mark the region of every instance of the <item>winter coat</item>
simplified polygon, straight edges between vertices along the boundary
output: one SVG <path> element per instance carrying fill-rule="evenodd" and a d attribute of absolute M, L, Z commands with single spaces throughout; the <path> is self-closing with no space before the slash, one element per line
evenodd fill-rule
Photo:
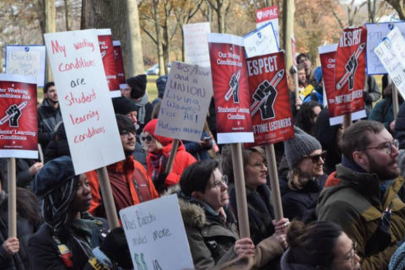
<path fill-rule="evenodd" d="M 367 116 L 368 117 L 370 116 L 373 106 L 372 108 L 373 103 L 380 99 L 381 95 L 381 92 L 373 76 L 367 76 L 367 86 L 364 91 L 364 104 Z"/>
<path fill-rule="evenodd" d="M 17 215 L 17 236 L 19 240 L 20 246 L 19 252 L 12 256 L 8 255 L 4 249 L 3 244 L 8 238 L 8 198 L 5 192 L 3 190 L 0 194 L 0 269 L 5 270 L 28 270 L 32 269 L 29 259 L 28 242 L 32 235 L 37 231 L 41 224 L 34 224 L 27 219 L 23 218 L 19 215 Z"/>
<path fill-rule="evenodd" d="M 174 185 L 178 183 L 183 172 L 185 168 L 192 164 L 196 162 L 196 159 L 189 153 L 185 151 L 184 145 L 180 142 L 173 164 L 172 171 L 168 175 L 164 183 L 166 187 Z M 156 154 L 150 153 L 148 151 L 147 162 L 148 172 L 151 179 L 153 174 L 154 168 L 152 162 L 153 156 L 156 156 Z M 166 145 L 157 156 L 163 155 L 168 159 L 173 144 L 171 143 Z M 164 171 L 164 168 L 159 168 L 159 171 Z"/>
<path fill-rule="evenodd" d="M 38 109 L 38 141 L 41 145 L 44 153 L 48 144 L 51 140 L 52 136 L 55 132 L 55 128 L 58 123 L 62 121 L 61 111 L 59 106 L 56 110 L 51 104 L 50 105 L 47 99 L 44 99 L 41 105 Z"/>
<path fill-rule="evenodd" d="M 403 103 L 400 107 L 400 108 L 397 115 L 397 119 L 395 125 L 394 134 L 394 138 L 398 140 L 400 144 L 400 149 L 405 149 L 405 103 Z"/>
<path fill-rule="evenodd" d="M 133 159 L 133 156 L 129 156 L 124 160 L 107 166 L 107 170 L 117 213 L 122 209 L 146 201 L 158 198 L 159 196 L 153 184 L 144 167 L 140 163 Z M 96 171 L 86 173 L 86 175 L 91 189 L 92 199 L 91 205 L 89 211 L 92 215 L 100 217 L 106 217 L 105 211 L 100 191 L 99 182 Z"/>
<path fill-rule="evenodd" d="M 182 140 L 183 143 L 187 152 L 191 154 L 199 161 L 207 159 L 211 159 L 211 157 L 208 152 L 212 147 L 212 139 L 209 148 L 206 148 L 200 145 L 200 143 L 192 141 Z M 205 138 L 210 136 L 204 131 L 203 131 L 200 139 L 202 142 Z"/>
<path fill-rule="evenodd" d="M 392 121 L 394 121 L 394 115 L 393 110 L 392 99 L 390 98 L 386 98 L 381 100 L 374 106 L 368 119 L 370 120 L 379 121 L 377 122 L 383 123 L 386 129 L 391 132 L 389 126 Z"/>
<path fill-rule="evenodd" d="M 263 185 L 254 190 L 246 187 L 246 193 L 248 209 L 250 236 L 254 243 L 256 245 L 265 238 L 269 237 L 273 234 L 275 230 L 272 221 L 275 217 L 273 208 L 271 204 L 270 189 L 267 185 Z M 230 204 L 232 208 L 232 211 L 237 218 L 237 208 L 235 187 L 233 184 L 229 184 L 228 189 L 230 196 Z"/>
<path fill-rule="evenodd" d="M 238 239 L 238 235 L 236 230 L 235 221 L 230 211 L 226 211 L 227 218 L 226 219 L 214 211 L 211 207 L 204 203 L 195 199 L 184 200 L 180 199 L 180 207 L 193 260 L 195 269 L 199 270 L 210 269 L 217 265 L 220 265 L 237 257 L 234 251 L 234 244 Z M 277 240 L 273 237 L 268 237 L 256 246 L 254 269 L 262 267 L 266 265 L 272 260 L 278 258 L 283 253 L 283 249 Z"/>
<path fill-rule="evenodd" d="M 404 239 L 405 229 L 405 204 L 398 198 L 397 193 L 403 184 L 404 180 L 402 177 L 398 177 L 391 185 L 387 185 L 385 192 L 382 191 L 380 182 L 376 174 L 361 173 L 342 165 L 338 165 L 336 177 L 340 179 L 339 184 L 324 189 L 319 197 L 316 212 L 319 220 L 331 221 L 339 224 L 347 235 L 357 243 L 358 247 L 358 254 L 362 259 L 361 264 L 362 270 L 367 270 L 374 269 L 379 270 L 388 269 L 388 265 L 390 258 L 397 248 L 397 241 Z M 390 216 L 389 228 L 384 227 L 382 221 L 388 221 Z"/>
<path fill-rule="evenodd" d="M 319 268 L 308 265 L 301 264 L 300 262 L 291 262 L 291 260 L 290 249 L 287 249 L 283 255 L 281 259 L 281 270 L 314 270 L 319 269 Z"/>
<path fill-rule="evenodd" d="M 279 179 L 281 193 L 284 216 L 290 220 L 297 219 L 302 220 L 308 215 L 309 215 L 313 207 L 315 207 L 314 203 L 317 199 L 324 185 L 328 175 L 324 174 L 319 179 L 315 180 L 310 180 L 304 188 L 300 190 L 294 190 L 290 189 L 288 185 L 287 174 L 285 174 Z"/>
<path fill-rule="evenodd" d="M 57 242 L 54 238 L 53 230 L 48 224 L 43 224 L 38 231 L 29 241 L 30 260 L 34 270 L 91 270 L 99 269 L 108 270 L 111 268 L 105 267 L 100 267 L 101 263 L 97 261 L 91 253 L 89 257 L 88 255 L 89 261 L 82 268 L 75 265 L 74 267 L 67 267 L 60 256 Z M 82 218 L 88 225 L 87 230 L 91 231 L 91 239 L 75 233 L 75 237 L 86 243 L 92 248 L 94 248 L 100 245 L 108 232 L 107 220 L 94 218 L 87 214 L 82 213 Z M 69 250 L 74 254 L 80 252 L 85 253 L 82 249 L 77 248 L 77 250 Z M 57 238 L 61 243 L 66 245 L 62 239 Z M 69 228 L 69 234 L 72 234 L 72 228 Z"/>
<path fill-rule="evenodd" d="M 31 159 L 16 159 L 16 176 L 17 186 L 31 190 L 31 183 L 34 179 L 35 175 L 31 175 L 29 172 L 29 168 L 35 163 L 35 161 Z M 8 182 L 7 180 L 8 178 L 7 159 L 0 159 L 0 169 L 3 175 L 3 179 L 1 179 L 2 189 L 4 190 L 8 190 Z"/>

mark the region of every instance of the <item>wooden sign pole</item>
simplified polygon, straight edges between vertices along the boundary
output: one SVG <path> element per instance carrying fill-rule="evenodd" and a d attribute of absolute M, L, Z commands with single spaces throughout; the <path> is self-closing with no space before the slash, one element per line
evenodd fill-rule
<path fill-rule="evenodd" d="M 266 151 L 266 155 L 270 180 L 270 185 L 272 192 L 272 197 L 271 195 L 273 207 L 275 211 L 275 215 L 276 221 L 282 220 L 283 216 L 283 211 L 281 197 L 280 189 L 279 185 L 277 169 L 274 146 L 273 144 L 270 144 L 265 146 Z"/>
<path fill-rule="evenodd" d="M 97 169 L 97 171 L 99 182 L 101 193 L 102 193 L 103 201 L 110 229 L 111 230 L 115 228 L 120 226 L 116 209 L 109 179 L 106 167 L 102 167 L 102 168 Z"/>
<path fill-rule="evenodd" d="M 9 237 L 17 237 L 17 212 L 16 201 L 17 197 L 16 190 L 16 162 L 15 158 L 10 158 L 7 160 L 8 182 L 8 227 Z"/>

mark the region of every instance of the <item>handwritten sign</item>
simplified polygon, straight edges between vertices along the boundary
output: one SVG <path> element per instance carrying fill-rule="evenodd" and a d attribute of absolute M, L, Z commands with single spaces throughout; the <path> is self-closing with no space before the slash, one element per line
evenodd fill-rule
<path fill-rule="evenodd" d="M 37 142 L 37 135 L 38 131 L 37 124 L 37 105 L 36 92 L 37 94 L 36 78 L 19 75 L 0 74 L 0 158 L 10 158 L 8 157 L 38 159 Z"/>
<path fill-rule="evenodd" d="M 279 51 L 277 40 L 275 34 L 272 23 L 269 23 L 251 32 L 244 36 L 244 44 L 247 56 L 248 57 L 252 57 L 264 55 L 274 53 Z"/>
<path fill-rule="evenodd" d="M 25 76 L 32 76 L 36 78 L 36 83 L 38 87 L 43 87 L 45 83 L 45 65 L 46 59 L 45 46 L 26 46 L 20 45 L 16 46 L 12 46 L 8 45 L 10 46 L 6 46 L 6 74 L 17 74 Z"/>
<path fill-rule="evenodd" d="M 382 43 L 376 47 L 374 51 L 379 58 L 381 62 L 384 66 L 391 78 L 393 83 L 395 84 L 399 92 L 405 99 L 405 49 L 404 47 L 405 41 L 398 27 L 394 27 L 394 29 L 384 38 Z"/>
<path fill-rule="evenodd" d="M 201 67 L 197 65 L 190 65 L 180 62 L 173 62 L 166 86 L 160 110 L 158 123 L 155 131 L 157 135 L 186 140 L 200 142 L 201 135 L 212 96 L 211 70 L 207 67 Z"/>
<path fill-rule="evenodd" d="M 180 210 L 178 199 L 176 195 L 171 195 L 126 208 L 120 211 L 120 216 L 130 251 L 133 263 L 135 269 L 194 269 L 193 263 L 183 221 Z"/>
<path fill-rule="evenodd" d="M 123 61 L 122 54 L 122 50 L 120 41 L 113 41 L 114 51 L 115 61 L 116 65 L 117 77 L 119 85 L 119 88 L 122 89 L 126 87 L 126 83 L 124 66 Z"/>
<path fill-rule="evenodd" d="M 100 48 L 101 57 L 103 62 L 105 73 L 107 80 L 108 86 L 110 90 L 110 97 L 120 97 L 121 95 L 120 88 L 118 80 L 118 75 L 116 67 L 116 63 L 115 58 L 113 42 L 112 38 L 111 29 L 97 29 L 98 39 L 99 44 Z"/>
<path fill-rule="evenodd" d="M 376 47 L 380 44 L 383 39 L 391 30 L 391 23 L 380 23 L 378 24 L 366 24 L 367 32 L 367 73 L 370 75 L 387 74 L 387 71 L 374 51 Z M 403 37 L 405 37 L 405 22 L 399 22 L 397 23 L 393 23 L 394 27 L 399 29 Z"/>
<path fill-rule="evenodd" d="M 75 31 L 45 34 L 45 42 L 56 85 L 58 85 L 58 93 L 62 114 L 74 167 L 76 174 L 84 173 L 125 159 L 110 96 L 100 52 L 96 30 Z"/>
<path fill-rule="evenodd" d="M 186 55 L 186 62 L 190 64 L 198 65 L 204 67 L 210 67 L 210 60 L 209 56 L 208 47 L 207 34 L 211 33 L 210 26 L 210 22 L 204 22 L 202 23 L 187 24 L 183 26 L 184 38 L 185 49 Z"/>
<path fill-rule="evenodd" d="M 281 44 L 279 42 L 279 30 L 278 11 L 278 7 L 276 6 L 273 6 L 265 8 L 258 10 L 256 10 L 256 28 L 260 28 L 265 25 L 271 23 L 273 27 L 275 36 L 276 38 L 277 44 Z"/>

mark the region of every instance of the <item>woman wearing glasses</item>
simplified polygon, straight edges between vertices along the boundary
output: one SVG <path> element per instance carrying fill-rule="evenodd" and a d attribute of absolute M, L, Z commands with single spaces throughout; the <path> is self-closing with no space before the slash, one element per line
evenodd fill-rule
<path fill-rule="evenodd" d="M 351 240 L 342 230 L 340 226 L 334 223 L 326 221 L 318 221 L 305 225 L 299 221 L 293 221 L 290 226 L 287 235 L 287 241 L 289 245 L 289 249 L 284 254 L 281 261 L 281 270 L 299 270 L 304 269 L 309 270 L 314 269 L 323 270 L 321 269 L 342 270 L 357 270 L 361 269 L 360 264 L 360 258 L 356 252 L 356 243 Z"/>
<path fill-rule="evenodd" d="M 252 147 L 254 148 L 242 149 L 242 156 L 244 167 L 244 173 L 249 220 L 250 235 L 255 245 L 264 239 L 271 236 L 275 233 L 285 240 L 285 232 L 290 220 L 285 218 L 281 220 L 274 227 L 273 222 L 275 217 L 270 196 L 271 191 L 267 184 L 267 169 L 264 150 L 259 147 Z M 222 167 L 224 174 L 228 176 L 229 182 L 230 206 L 231 204 L 233 212 L 236 216 L 237 214 L 236 194 L 234 184 L 234 177 L 231 151 L 229 147 L 224 149 Z M 286 247 L 286 241 L 281 241 L 282 246 Z"/>
<path fill-rule="evenodd" d="M 155 134 L 155 130 L 158 119 L 153 119 L 145 126 L 141 135 L 141 141 L 147 153 L 147 162 L 148 172 L 155 186 L 156 190 L 160 193 L 169 187 L 178 184 L 181 175 L 186 167 L 197 161 L 192 155 L 185 151 L 184 145 L 180 142 L 173 164 L 172 171 L 168 174 L 165 173 L 166 166 L 172 146 L 173 139 Z"/>
<path fill-rule="evenodd" d="M 232 213 L 228 208 L 229 201 L 227 179 L 218 169 L 218 162 L 214 160 L 204 160 L 193 164 L 186 168 L 180 179 L 181 192 L 180 195 L 180 206 L 194 264 L 195 268 L 201 270 L 213 268 L 238 257 L 245 256 L 253 261 L 256 268 L 260 268 L 275 259 L 280 257 L 283 252 L 281 244 L 281 238 L 277 235 L 270 236 L 256 245 L 250 238 L 239 239 L 236 227 L 236 221 Z"/>
<path fill-rule="evenodd" d="M 325 162 L 325 154 L 327 153 L 322 151 L 322 146 L 315 138 L 294 126 L 295 137 L 284 142 L 285 156 L 288 164 L 289 170 L 280 176 L 280 187 L 282 198 L 284 216 L 291 220 L 296 219 L 302 219 L 307 216 L 312 209 L 323 187 L 327 177 L 323 170 L 323 166 Z"/>

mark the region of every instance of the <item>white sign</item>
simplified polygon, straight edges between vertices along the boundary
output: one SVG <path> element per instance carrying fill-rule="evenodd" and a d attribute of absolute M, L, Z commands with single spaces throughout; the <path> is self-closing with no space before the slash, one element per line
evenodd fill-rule
<path fill-rule="evenodd" d="M 391 30 L 391 23 L 381 23 L 377 24 L 366 24 L 367 32 L 367 47 L 366 45 L 367 53 L 367 75 L 387 74 L 387 71 L 384 66 L 380 61 L 374 51 L 375 48 L 379 45 L 382 40 Z M 394 27 L 399 29 L 403 36 L 405 37 L 405 22 L 399 22 L 397 23 L 393 23 Z"/>
<path fill-rule="evenodd" d="M 279 42 L 279 30 L 278 11 L 278 7 L 276 6 L 271 6 L 273 7 L 269 7 L 258 10 L 256 10 L 256 28 L 260 28 L 265 25 L 269 23 L 272 23 L 275 35 L 277 42 L 277 44 L 281 44 Z"/>
<path fill-rule="evenodd" d="M 186 234 L 184 225 L 181 214 L 177 196 L 175 195 L 165 196 L 158 199 L 145 202 L 121 210 L 120 213 L 121 220 L 129 247 L 134 267 L 134 269 L 173 269 L 177 270 L 184 269 L 194 269 L 193 263 Z"/>
<path fill-rule="evenodd" d="M 405 41 L 400 31 L 396 26 L 383 40 L 374 50 L 376 54 L 379 58 L 381 62 L 384 66 L 392 80 L 398 89 L 399 93 L 405 98 Z"/>
<path fill-rule="evenodd" d="M 274 53 L 279 51 L 278 45 L 272 23 L 269 23 L 260 28 L 253 31 L 244 36 L 244 43 L 246 54 L 248 58 L 256 56 L 264 55 Z"/>
<path fill-rule="evenodd" d="M 201 141 L 201 136 L 211 98 L 213 94 L 211 79 L 211 71 L 209 67 L 203 67 L 196 65 L 191 65 L 180 62 L 173 62 L 169 75 L 159 113 L 159 119 L 155 131 L 157 135 L 199 142 Z"/>
<path fill-rule="evenodd" d="M 17 74 L 27 76 L 31 76 L 35 77 L 37 81 L 36 83 L 38 87 L 43 87 L 45 84 L 45 64 L 46 57 L 45 50 L 45 46 L 25 46 L 21 45 L 15 46 L 10 45 L 6 47 L 6 74 Z"/>
<path fill-rule="evenodd" d="M 100 51 L 96 29 L 45 34 L 45 42 L 56 85 L 58 86 L 58 96 L 70 150 L 76 175 L 82 173 L 112 164 L 124 159 L 123 149 L 110 96 Z"/>
<path fill-rule="evenodd" d="M 186 61 L 187 63 L 201 66 L 206 67 L 210 67 L 210 59 L 209 55 L 208 46 L 207 36 L 210 32 L 211 34 L 210 25 L 209 21 L 201 23 L 187 24 L 183 26 L 184 38 L 185 49 L 186 55 Z"/>

